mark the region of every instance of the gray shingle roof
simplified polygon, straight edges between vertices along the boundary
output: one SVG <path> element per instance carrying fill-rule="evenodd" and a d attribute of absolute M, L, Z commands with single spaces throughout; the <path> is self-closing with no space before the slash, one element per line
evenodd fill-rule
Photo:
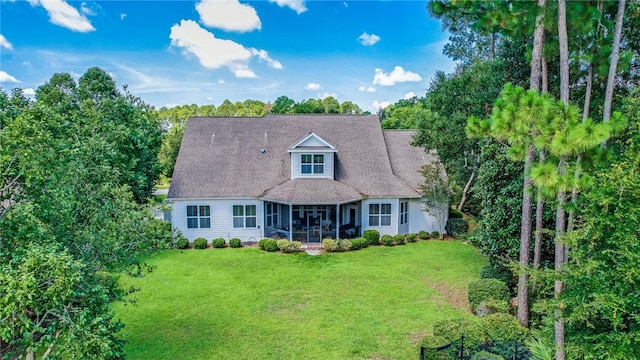
<path fill-rule="evenodd" d="M 295 204 L 336 203 L 344 203 L 359 200 L 363 197 L 357 190 L 353 188 L 331 179 L 317 179 L 299 178 L 285 182 L 285 183 L 267 191 L 260 197 L 266 200 Z"/>
<path fill-rule="evenodd" d="M 419 197 L 419 191 L 414 185 L 414 174 L 408 169 L 418 170 L 422 163 L 394 164 L 392 169 L 391 161 L 409 161 L 422 160 L 425 151 L 409 146 L 410 136 L 383 133 L 377 116 L 335 115 L 317 115 L 297 114 L 293 115 L 270 115 L 260 118 L 213 118 L 199 117 L 191 118 L 187 124 L 171 183 L 168 198 L 258 198 L 262 197 L 289 202 L 307 201 L 311 202 L 349 200 L 357 194 L 358 198 L 371 197 Z M 312 189 L 302 189 L 303 181 L 290 181 L 290 154 L 287 149 L 312 131 L 337 149 L 335 167 L 335 181 L 313 181 Z M 410 155 L 402 154 L 405 150 L 416 154 Z M 397 143 L 408 139 L 405 145 Z M 399 171 L 398 176 L 394 175 L 393 170 Z"/>
<path fill-rule="evenodd" d="M 412 130 L 383 130 L 384 137 L 393 171 L 395 175 L 416 191 L 420 192 L 420 185 L 424 183 L 424 178 L 419 171 L 422 166 L 436 161 L 436 155 L 432 153 L 427 153 L 421 148 L 411 146 L 412 137 L 415 132 Z"/>

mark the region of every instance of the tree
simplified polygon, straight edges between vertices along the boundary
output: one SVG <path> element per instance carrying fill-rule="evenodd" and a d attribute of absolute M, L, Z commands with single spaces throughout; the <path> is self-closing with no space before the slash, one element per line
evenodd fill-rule
<path fill-rule="evenodd" d="M 279 114 L 290 113 L 292 110 L 295 103 L 295 101 L 286 96 L 282 96 L 278 97 L 273 104 L 273 105 L 271 109 L 271 113 Z"/>
<path fill-rule="evenodd" d="M 445 227 L 452 193 L 442 163 L 435 162 L 422 167 L 421 172 L 424 178 L 424 183 L 420 186 L 423 193 L 423 210 L 431 214 L 436 218 L 438 225 L 438 230 L 441 239 L 445 231 Z"/>

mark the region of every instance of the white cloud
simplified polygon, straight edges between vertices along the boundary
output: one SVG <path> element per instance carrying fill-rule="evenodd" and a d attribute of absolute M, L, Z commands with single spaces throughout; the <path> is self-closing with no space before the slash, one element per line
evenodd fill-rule
<path fill-rule="evenodd" d="M 285 6 L 297 12 L 297 14 L 300 14 L 306 11 L 307 9 L 305 5 L 305 1 L 303 0 L 268 0 L 273 3 L 277 3 L 280 7 L 284 7 Z"/>
<path fill-rule="evenodd" d="M 29 0 L 29 3 L 33 6 L 39 5 L 45 8 L 49 15 L 51 23 L 67 28 L 73 31 L 82 32 L 86 32 L 95 31 L 95 28 L 91 24 L 87 18 L 76 9 L 63 0 Z"/>
<path fill-rule="evenodd" d="M 307 90 L 317 90 L 321 88 L 320 84 L 316 83 L 310 83 L 305 86 L 306 91 Z"/>
<path fill-rule="evenodd" d="M 382 69 L 376 68 L 374 77 L 373 84 L 377 85 L 386 86 L 392 86 L 398 83 L 408 82 L 412 82 L 421 81 L 422 79 L 420 75 L 416 73 L 410 71 L 406 71 L 400 66 L 395 66 L 393 71 L 389 74 L 384 73 Z"/>
<path fill-rule="evenodd" d="M 196 9 L 200 16 L 202 23 L 208 27 L 218 28 L 226 31 L 245 32 L 251 31 L 257 29 L 261 29 L 261 22 L 255 9 L 251 5 L 242 4 L 237 0 L 203 0 L 196 5 Z"/>
<path fill-rule="evenodd" d="M 23 94 L 26 96 L 34 96 L 35 94 L 35 90 L 32 88 L 27 88 L 23 89 Z"/>
<path fill-rule="evenodd" d="M 416 94 L 413 92 L 409 92 L 404 95 L 404 99 L 408 100 L 409 99 L 416 97 Z"/>
<path fill-rule="evenodd" d="M 8 82 L 19 83 L 20 81 L 18 80 L 13 76 L 4 71 L 0 71 L 0 83 L 4 82 Z"/>
<path fill-rule="evenodd" d="M 281 70 L 283 68 L 282 64 L 278 61 L 270 58 L 267 51 L 263 50 L 259 50 L 254 48 L 249 48 L 252 54 L 253 55 L 257 57 L 261 60 L 266 61 L 269 66 L 273 68 Z"/>
<path fill-rule="evenodd" d="M 217 83 L 220 84 L 225 84 L 225 81 L 223 79 L 219 79 Z"/>
<path fill-rule="evenodd" d="M 94 16 L 98 13 L 92 9 L 88 7 L 87 6 L 86 2 L 82 2 L 81 5 L 81 9 L 82 13 L 83 13 L 90 16 Z"/>
<path fill-rule="evenodd" d="M 375 44 L 379 41 L 380 41 L 380 37 L 377 35 L 373 34 L 369 34 L 365 32 L 357 38 L 360 40 L 361 44 L 365 46 L 371 46 Z"/>
<path fill-rule="evenodd" d="M 11 43 L 1 34 L 0 35 L 0 48 L 3 47 L 7 48 L 9 50 L 13 50 L 13 47 Z"/>
<path fill-rule="evenodd" d="M 334 93 L 325 92 L 323 93 L 319 93 L 317 97 L 321 100 L 326 98 L 329 97 L 337 98 L 337 95 Z"/>
<path fill-rule="evenodd" d="M 125 13 L 121 13 L 120 16 L 120 20 L 124 20 L 127 16 L 127 14 Z"/>
<path fill-rule="evenodd" d="M 376 92 L 376 88 L 371 86 L 368 87 L 364 86 L 360 86 L 358 89 L 359 91 L 364 92 L 372 92 L 370 93 Z"/>
<path fill-rule="evenodd" d="M 210 69 L 217 69 L 223 67 L 227 68 L 234 73 L 237 78 L 257 78 L 256 74 L 248 66 L 251 57 L 256 57 L 267 62 L 269 66 L 278 69 L 282 69 L 282 65 L 276 60 L 271 59 L 266 51 L 252 48 L 248 49 L 234 41 L 216 38 L 212 33 L 204 29 L 198 24 L 191 20 L 181 20 L 181 23 L 173 26 L 170 33 L 171 45 L 182 48 L 184 54 L 190 54 L 195 55 L 203 66 Z"/>
<path fill-rule="evenodd" d="M 378 100 L 374 100 L 372 103 L 372 107 L 377 110 L 383 109 L 389 106 L 391 102 L 387 101 L 379 102 Z"/>

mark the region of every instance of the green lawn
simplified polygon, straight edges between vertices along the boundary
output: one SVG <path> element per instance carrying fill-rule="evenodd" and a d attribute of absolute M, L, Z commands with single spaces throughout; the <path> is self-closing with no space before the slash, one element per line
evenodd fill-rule
<path fill-rule="evenodd" d="M 418 357 L 414 342 L 431 329 L 431 325 L 438 320 L 470 315 L 466 298 L 466 285 L 477 278 L 479 269 L 485 262 L 474 247 L 458 241 L 424 241 L 395 247 L 372 247 L 353 252 L 324 254 L 320 255 L 265 253 L 256 248 L 170 251 L 156 254 L 148 262 L 158 267 L 151 275 L 141 279 L 123 279 L 126 286 L 134 285 L 141 290 L 133 295 L 138 301 L 137 306 L 116 304 L 115 310 L 126 326 L 124 333 L 128 341 L 126 348 L 128 359 L 412 359 Z"/>

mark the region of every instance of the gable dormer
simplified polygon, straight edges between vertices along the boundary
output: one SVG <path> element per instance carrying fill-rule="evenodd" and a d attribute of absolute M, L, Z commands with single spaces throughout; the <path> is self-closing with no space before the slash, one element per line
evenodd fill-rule
<path fill-rule="evenodd" d="M 291 179 L 300 178 L 327 178 L 334 179 L 334 167 L 336 148 L 319 136 L 311 132 L 305 136 L 299 141 L 288 148 L 291 158 Z"/>

